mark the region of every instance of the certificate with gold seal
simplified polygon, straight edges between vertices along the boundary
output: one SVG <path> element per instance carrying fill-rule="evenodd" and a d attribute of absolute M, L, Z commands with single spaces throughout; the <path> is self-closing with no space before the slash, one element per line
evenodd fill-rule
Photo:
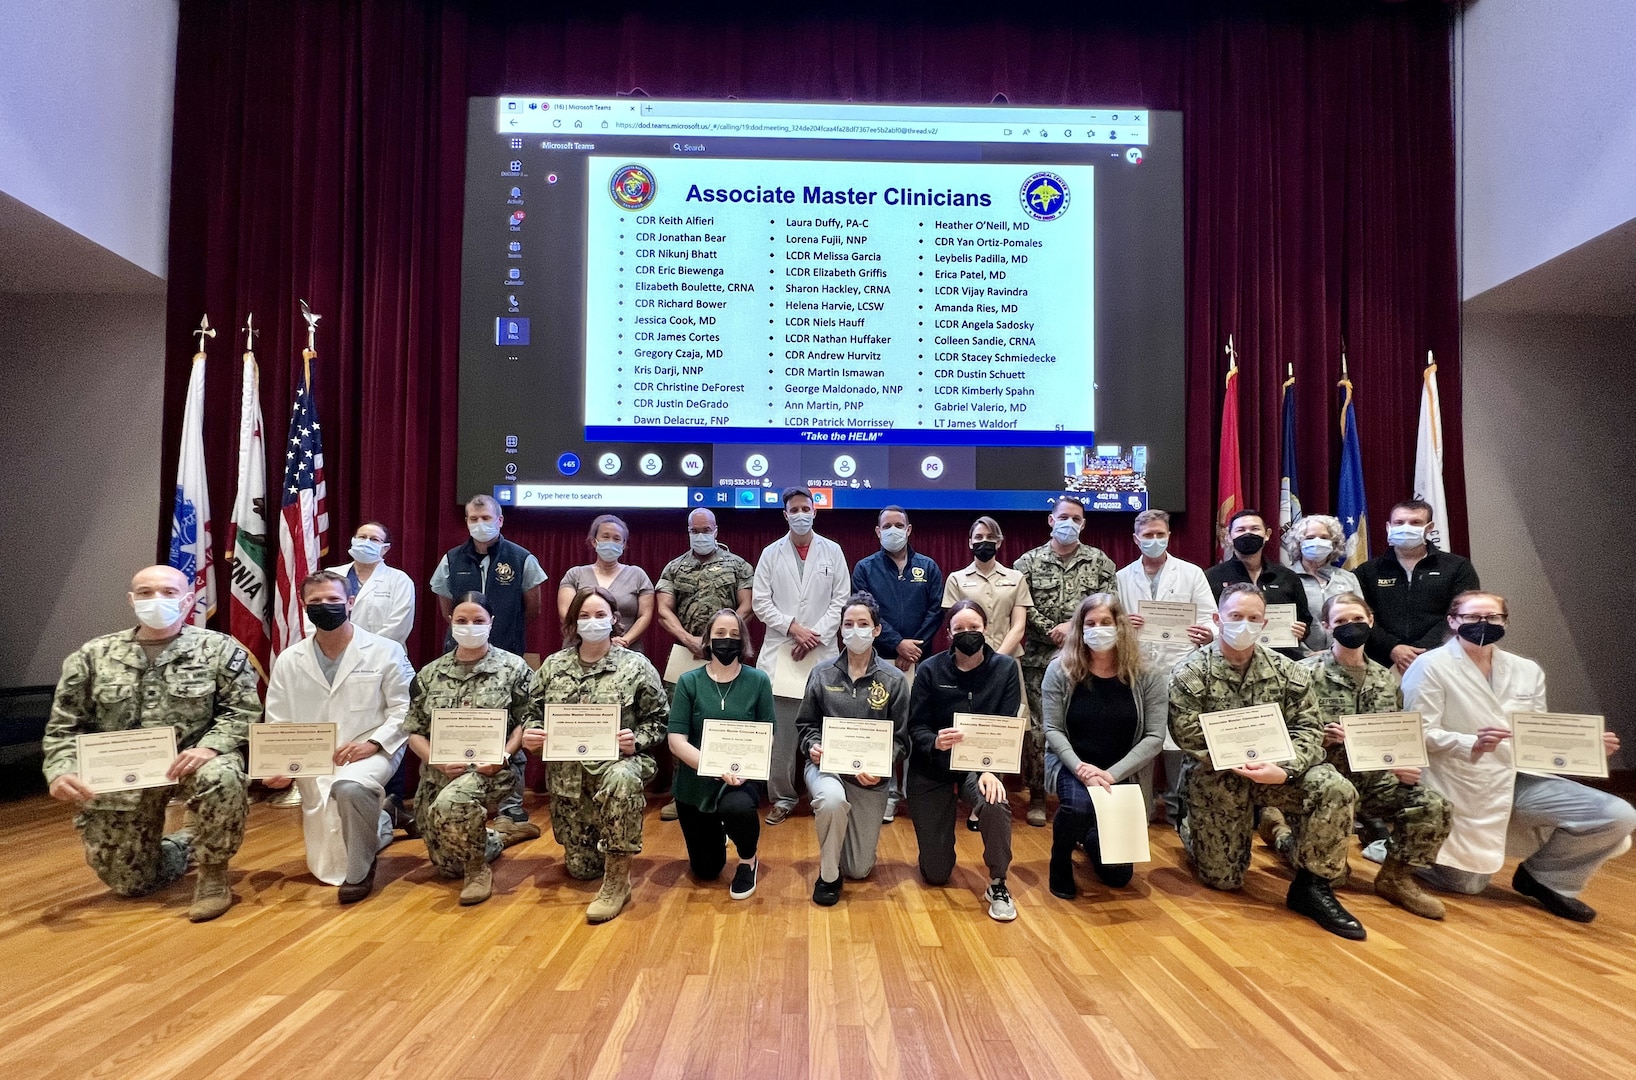
<path fill-rule="evenodd" d="M 546 739 L 541 755 L 545 761 L 569 761 L 598 762 L 613 761 L 619 758 L 618 741 L 620 710 L 619 704 L 567 703 L 544 704 L 543 710 Z"/>
<path fill-rule="evenodd" d="M 259 779 L 282 776 L 294 778 L 333 775 L 337 725 L 333 723 L 254 723 L 249 726 L 249 745 L 248 776 Z"/>
<path fill-rule="evenodd" d="M 1204 732 L 1213 768 L 1218 771 L 1253 763 L 1279 763 L 1292 760 L 1296 756 L 1281 709 L 1275 704 L 1264 704 L 1211 713 L 1201 713 L 1198 717 Z"/>
<path fill-rule="evenodd" d="M 770 775 L 774 725 L 765 722 L 718 719 L 704 719 L 701 737 L 700 762 L 696 771 L 700 776 L 717 778 L 730 775 L 747 780 L 767 780 Z"/>
<path fill-rule="evenodd" d="M 75 738 L 79 781 L 98 795 L 176 784 L 165 774 L 178 755 L 174 727 L 162 727 L 78 734 Z"/>
<path fill-rule="evenodd" d="M 962 732 L 963 739 L 950 749 L 950 769 L 958 771 L 987 772 L 998 774 L 1020 773 L 1022 769 L 1022 742 L 1027 730 L 1028 719 L 1014 715 L 1010 716 L 956 713 L 952 717 L 953 726 Z"/>
<path fill-rule="evenodd" d="M 505 750 L 508 716 L 505 709 L 432 709 L 429 740 L 430 746 L 429 765 L 463 764 L 473 766 L 503 763 L 507 757 Z"/>
<path fill-rule="evenodd" d="M 894 754 L 892 721 L 883 719 L 858 719 L 826 716 L 823 720 L 821 738 L 822 753 L 820 771 L 840 775 L 850 776 L 862 773 L 879 778 L 889 777 L 892 773 Z"/>

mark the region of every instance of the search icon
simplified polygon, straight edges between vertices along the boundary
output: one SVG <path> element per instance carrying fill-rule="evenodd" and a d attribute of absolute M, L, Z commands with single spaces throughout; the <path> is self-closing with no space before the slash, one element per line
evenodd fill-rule
<path fill-rule="evenodd" d="M 674 152 L 682 152 L 683 148 L 679 142 L 674 143 L 672 148 Z"/>

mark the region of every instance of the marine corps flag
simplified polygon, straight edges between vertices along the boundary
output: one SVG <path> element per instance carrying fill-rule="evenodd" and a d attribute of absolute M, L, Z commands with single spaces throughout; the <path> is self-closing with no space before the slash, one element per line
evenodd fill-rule
<path fill-rule="evenodd" d="M 1447 551 L 1450 531 L 1443 477 L 1443 446 L 1436 364 L 1429 350 L 1427 364 L 1424 371 L 1414 483 L 1414 497 L 1432 506 L 1432 528 L 1426 538 Z"/>
<path fill-rule="evenodd" d="M 1345 540 L 1344 568 L 1351 569 L 1370 559 L 1365 488 L 1361 459 L 1361 449 L 1356 424 L 1352 383 L 1348 377 L 1345 353 L 1341 356 L 1343 376 L 1338 385 L 1342 391 L 1340 424 L 1342 443 L 1340 474 L 1338 486 L 1337 515 L 1342 524 Z"/>
<path fill-rule="evenodd" d="M 316 325 L 320 316 L 310 313 L 304 300 L 301 307 L 308 326 L 308 345 L 304 351 L 302 380 L 292 409 L 288 436 L 284 445 L 285 453 L 279 524 L 279 548 L 276 572 L 277 593 L 275 654 L 305 637 L 304 608 L 300 594 L 301 581 L 320 568 L 320 556 L 327 552 L 328 521 L 321 432 L 312 391 L 311 366 L 316 354 L 314 346 Z"/>
<path fill-rule="evenodd" d="M 230 564 L 229 631 L 248 651 L 264 683 L 270 661 L 271 643 L 268 618 L 270 593 L 265 512 L 265 477 L 266 463 L 262 415 L 259 403 L 259 372 L 253 349 L 253 315 L 246 322 L 247 345 L 243 362 L 236 498 L 227 539 L 226 557 Z"/>
<path fill-rule="evenodd" d="M 1282 466 L 1280 492 L 1279 535 L 1285 563 L 1294 567 L 1299 563 L 1300 543 L 1295 537 L 1294 527 L 1300 523 L 1304 515 L 1298 491 L 1296 457 L 1296 427 L 1293 365 L 1289 364 L 1287 378 L 1282 387 Z"/>
<path fill-rule="evenodd" d="M 1228 522 L 1232 515 L 1245 507 L 1242 484 L 1239 443 L 1238 370 L 1232 336 L 1225 348 L 1231 363 L 1226 377 L 1222 413 L 1217 490 L 1218 501 L 1217 528 L 1218 547 L 1224 547 Z"/>
<path fill-rule="evenodd" d="M 202 628 L 216 609 L 210 514 L 206 477 L 203 432 L 205 401 L 205 339 L 216 335 L 205 315 L 195 333 L 200 339 L 199 348 L 193 358 L 184 413 L 173 508 L 172 531 L 168 563 L 186 575 L 195 596 L 195 605 L 187 619 Z"/>

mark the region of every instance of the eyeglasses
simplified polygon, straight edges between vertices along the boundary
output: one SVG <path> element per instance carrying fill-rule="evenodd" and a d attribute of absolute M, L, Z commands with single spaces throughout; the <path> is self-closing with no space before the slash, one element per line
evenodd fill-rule
<path fill-rule="evenodd" d="M 1453 617 L 1463 625 L 1472 625 L 1480 622 L 1498 626 L 1504 626 L 1508 620 L 1508 615 L 1501 613 L 1487 615 L 1467 614 L 1459 614 Z"/>

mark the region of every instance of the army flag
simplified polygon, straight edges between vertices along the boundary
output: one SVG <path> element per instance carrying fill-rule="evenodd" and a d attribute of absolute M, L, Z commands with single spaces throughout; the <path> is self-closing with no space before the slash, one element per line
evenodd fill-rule
<path fill-rule="evenodd" d="M 1299 541 L 1295 538 L 1294 527 L 1299 524 L 1304 515 L 1298 491 L 1296 453 L 1295 382 L 1292 363 L 1288 368 L 1288 375 L 1282 386 L 1282 430 L 1279 534 L 1285 562 L 1292 567 L 1299 562 Z"/>
<path fill-rule="evenodd" d="M 1346 373 L 1346 362 L 1343 354 L 1342 364 L 1343 376 L 1337 385 L 1342 391 L 1340 426 L 1342 443 L 1337 505 L 1337 516 L 1341 522 L 1345 539 L 1345 558 L 1342 566 L 1351 570 L 1369 559 L 1368 523 L 1360 444 L 1357 430 L 1354 404 L 1353 385 Z"/>
<path fill-rule="evenodd" d="M 1447 551 L 1450 531 L 1443 477 L 1443 447 L 1436 363 L 1428 350 L 1428 361 L 1424 371 L 1414 481 L 1414 497 L 1432 506 L 1432 527 L 1427 538 Z"/>
<path fill-rule="evenodd" d="M 205 338 L 216 336 L 205 317 L 194 334 L 200 337 L 199 349 L 193 357 L 183 421 L 173 508 L 172 530 L 168 562 L 188 579 L 195 598 L 194 608 L 188 615 L 189 621 L 203 628 L 216 609 L 210 514 L 206 476 L 203 431 L 205 403 Z"/>
<path fill-rule="evenodd" d="M 305 637 L 304 608 L 300 593 L 301 581 L 320 568 L 320 556 L 327 551 L 326 537 L 328 524 L 321 432 L 312 392 L 311 363 L 315 354 L 310 348 L 303 353 L 303 373 L 292 411 L 288 436 L 284 445 L 285 456 L 279 520 L 279 548 L 276 569 L 277 603 L 275 611 L 276 632 L 273 650 L 275 654 Z"/>
<path fill-rule="evenodd" d="M 1241 473 L 1239 441 L 1238 368 L 1231 335 L 1226 350 L 1231 360 L 1225 381 L 1219 448 L 1217 492 L 1218 503 L 1217 522 L 1217 534 L 1218 546 L 1224 546 L 1228 522 L 1232 515 L 1245 507 Z"/>
<path fill-rule="evenodd" d="M 245 332 L 251 337 L 243 359 L 236 498 L 227 537 L 226 557 L 230 563 L 229 632 L 248 650 L 264 683 L 270 661 L 269 600 L 271 591 L 267 547 L 265 480 L 266 461 L 262 415 L 259 403 L 259 371 L 253 350 L 254 331 L 248 321 Z"/>

